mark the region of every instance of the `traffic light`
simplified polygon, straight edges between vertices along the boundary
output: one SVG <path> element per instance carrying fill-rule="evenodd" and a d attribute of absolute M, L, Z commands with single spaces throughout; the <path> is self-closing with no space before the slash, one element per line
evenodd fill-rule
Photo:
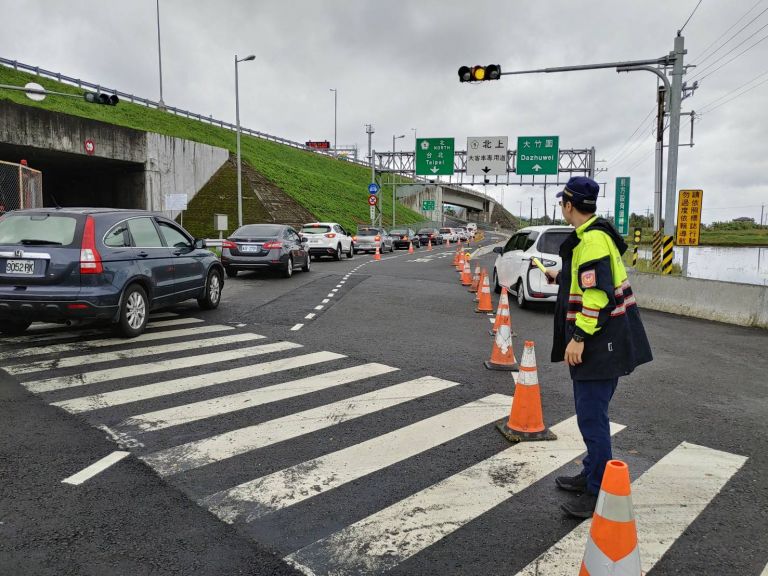
<path fill-rule="evenodd" d="M 458 71 L 460 82 L 474 82 L 490 80 L 498 80 L 501 75 L 501 69 L 500 65 L 493 64 L 491 65 L 483 66 L 477 65 L 472 67 L 464 66 L 460 67 Z"/>
<path fill-rule="evenodd" d="M 119 103 L 119 99 L 116 95 L 112 94 L 111 95 L 104 93 L 97 93 L 85 92 L 84 97 L 85 101 L 91 103 L 105 105 L 115 106 Z"/>

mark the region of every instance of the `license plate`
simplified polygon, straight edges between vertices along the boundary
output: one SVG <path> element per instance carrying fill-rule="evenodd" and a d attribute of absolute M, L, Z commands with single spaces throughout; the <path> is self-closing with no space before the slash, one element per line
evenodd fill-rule
<path fill-rule="evenodd" d="M 260 252 L 261 250 L 261 246 L 259 245 L 242 245 L 244 246 L 240 246 L 240 251 L 243 252 Z"/>
<path fill-rule="evenodd" d="M 320 243 L 320 239 L 311 239 L 310 238 L 309 243 L 315 244 Z"/>
<path fill-rule="evenodd" d="M 7 260 L 6 265 L 6 274 L 13 274 L 34 275 L 34 260 Z"/>

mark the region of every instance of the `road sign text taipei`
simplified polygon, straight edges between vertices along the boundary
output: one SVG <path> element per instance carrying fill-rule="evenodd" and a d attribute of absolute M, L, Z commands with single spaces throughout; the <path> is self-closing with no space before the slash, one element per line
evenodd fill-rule
<path fill-rule="evenodd" d="M 526 137 L 518 137 L 516 164 L 515 172 L 520 175 L 558 175 L 559 155 L 559 136 L 528 136 Z"/>
<path fill-rule="evenodd" d="M 415 167 L 416 175 L 452 175 L 454 172 L 454 138 L 430 138 L 428 139 L 417 139 L 416 146 L 416 158 Z"/>

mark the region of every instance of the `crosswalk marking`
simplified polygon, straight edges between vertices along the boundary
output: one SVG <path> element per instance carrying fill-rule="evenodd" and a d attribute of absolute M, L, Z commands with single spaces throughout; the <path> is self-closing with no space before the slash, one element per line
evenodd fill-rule
<path fill-rule="evenodd" d="M 270 513 L 295 504 L 426 451 L 494 421 L 510 408 L 511 397 L 499 394 L 494 394 L 352 446 L 245 483 L 209 496 L 200 502 L 223 520 L 231 524 L 239 519 L 250 522 Z"/>
<path fill-rule="evenodd" d="M 161 475 L 175 474 L 196 468 L 331 426 L 335 425 L 458 385 L 457 383 L 432 377 L 424 377 L 286 416 L 259 424 L 228 432 L 153 453 L 142 458 Z"/>
<path fill-rule="evenodd" d="M 642 569 L 649 572 L 672 545 L 747 460 L 743 457 L 684 442 L 653 466 L 632 484 L 632 497 L 635 514 Z M 570 576 L 579 572 L 591 523 L 587 521 L 581 524 L 524 569 L 516 576 L 535 576 L 543 574 L 550 576 Z"/>
<path fill-rule="evenodd" d="M 472 520 L 495 507 L 583 453 L 585 448 L 574 416 L 552 427 L 559 439 L 548 442 L 527 442 L 519 443 L 493 456 L 349 526 L 290 555 L 286 559 L 298 568 L 312 574 L 331 574 L 335 576 L 382 573 L 457 530 Z M 620 431 L 624 426 L 611 424 L 611 434 Z"/>
<path fill-rule="evenodd" d="M 264 339 L 265 337 L 257 334 L 249 333 L 239 333 L 222 336 L 155 346 L 148 348 L 138 348 L 63 358 L 59 358 L 6 367 L 5 370 L 11 374 L 18 375 L 32 373 L 47 370 L 67 368 L 105 362 L 153 356 L 169 353 L 197 350 L 210 347 L 251 341 Z M 224 325 L 219 328 L 228 328 Z"/>
<path fill-rule="evenodd" d="M 32 333 L 27 335 L 11 337 L 1 337 L 0 343 L 15 344 L 33 344 L 50 341 L 108 335 L 110 332 L 110 328 L 75 330 L 67 327 L 53 333 L 45 334 L 36 334 Z M 151 318 L 146 328 L 162 328 L 170 326 L 177 326 L 204 323 L 204 320 L 195 318 L 181 318 L 158 322 L 154 322 Z M 113 336 L 112 340 L 118 343 L 122 341 L 118 338 Z"/>
<path fill-rule="evenodd" d="M 768 563 L 761 573 L 761 575 L 759 576 L 768 576 Z"/>
<path fill-rule="evenodd" d="M 221 325 L 210 325 L 198 327 L 167 331 L 148 332 L 129 340 L 120 339 L 114 337 L 89 341 L 83 341 L 17 350 L 0 353 L 0 360 L 10 360 L 34 356 L 52 354 L 58 354 L 70 352 L 86 351 L 96 348 L 151 342 L 164 339 L 194 336 L 234 330 L 233 327 Z M 58 366 L 55 363 L 52 367 Z"/>
<path fill-rule="evenodd" d="M 304 367 L 346 357 L 340 354 L 329 352 L 316 352 L 257 364 L 150 384 L 51 403 L 71 413 L 80 413 L 161 397 L 249 378 L 253 378 L 281 371 Z"/>
<path fill-rule="evenodd" d="M 79 374 L 51 378 L 29 382 L 23 384 L 30 392 L 38 393 L 77 387 L 140 375 L 145 375 L 185 368 L 226 362 L 253 356 L 288 350 L 301 347 L 300 344 L 288 342 L 276 342 L 267 344 L 220 352 L 216 352 L 188 357 L 144 363 L 139 371 L 135 366 L 129 366 L 98 370 Z"/>
<path fill-rule="evenodd" d="M 142 431 L 162 429 L 287 399 L 395 371 L 398 369 L 381 364 L 371 363 L 329 372 L 261 388 L 152 412 L 130 417 L 118 426 L 118 428 L 135 427 Z"/>

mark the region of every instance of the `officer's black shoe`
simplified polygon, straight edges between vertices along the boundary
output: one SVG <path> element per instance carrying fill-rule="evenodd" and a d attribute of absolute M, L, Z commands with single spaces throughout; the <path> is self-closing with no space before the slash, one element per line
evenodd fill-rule
<path fill-rule="evenodd" d="M 555 481 L 557 486 L 561 489 L 573 492 L 586 492 L 587 486 L 587 479 L 583 472 L 575 476 L 558 476 Z"/>
<path fill-rule="evenodd" d="M 570 515 L 579 518 L 588 519 L 592 517 L 597 503 L 598 496 L 585 492 L 576 500 L 572 502 L 561 504 L 561 509 Z"/>

